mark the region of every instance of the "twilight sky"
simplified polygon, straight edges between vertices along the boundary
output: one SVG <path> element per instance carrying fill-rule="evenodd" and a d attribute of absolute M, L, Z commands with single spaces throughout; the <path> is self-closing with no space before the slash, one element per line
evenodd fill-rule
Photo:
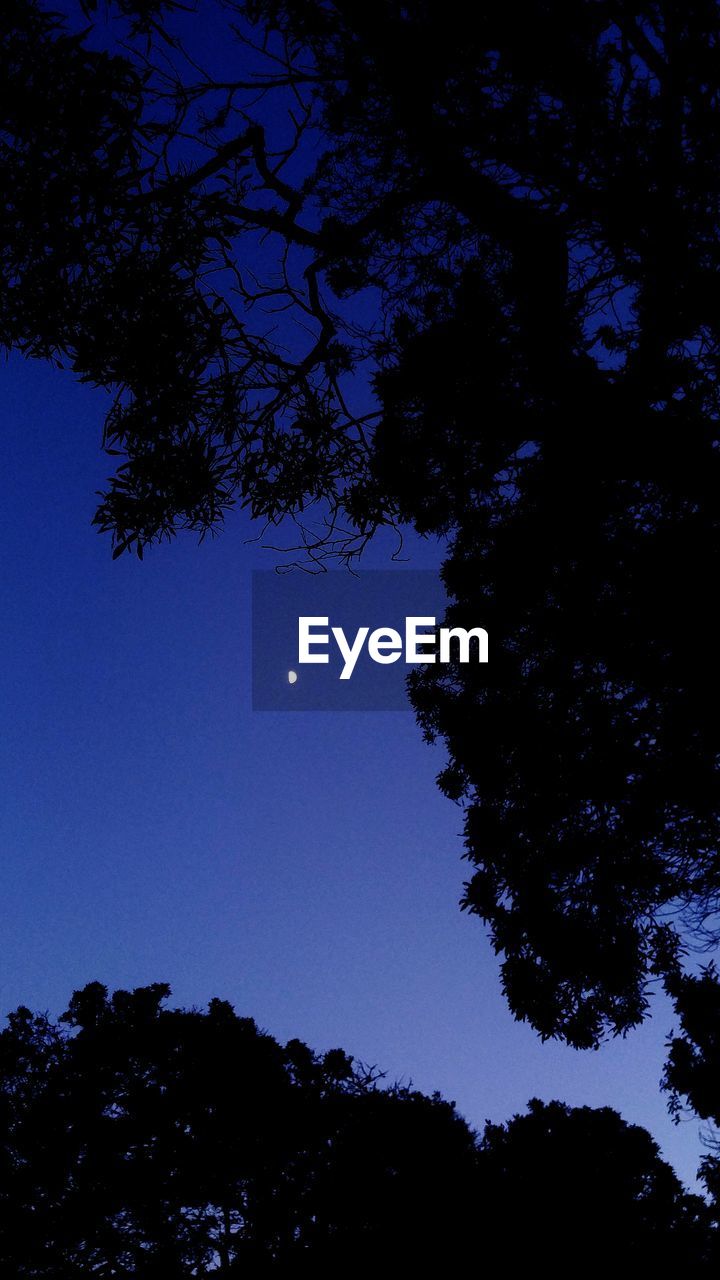
<path fill-rule="evenodd" d="M 97 978 L 112 988 L 168 980 L 178 1003 L 204 1005 L 213 994 L 226 998 L 282 1041 L 296 1035 L 320 1051 L 337 1045 L 426 1091 L 438 1088 L 475 1124 L 508 1118 L 532 1096 L 612 1107 L 649 1128 L 685 1180 L 692 1180 L 701 1148 L 696 1120 L 672 1126 L 658 1089 L 671 1013 L 661 1003 L 651 1025 L 592 1054 L 540 1042 L 532 1030 L 513 1022 L 500 994 L 496 963 L 479 922 L 460 913 L 457 905 L 466 868 L 461 859 L 461 812 L 434 787 L 443 754 L 424 745 L 411 713 L 253 713 L 250 708 L 250 573 L 275 564 L 273 554 L 245 542 L 255 532 L 239 514 L 220 538 L 198 547 L 191 537 L 150 553 L 143 564 L 128 556 L 112 563 L 109 541 L 90 528 L 95 491 L 112 468 L 99 449 L 104 396 L 76 385 L 68 375 L 14 357 L 1 369 L 4 439 L 0 489 L 0 681 L 1 891 L 3 908 L 0 1004 L 3 1014 L 21 1002 L 58 1014 L 74 988 Z M 440 561 L 437 547 L 409 543 L 409 568 L 431 568 Z M 390 569 L 389 549 L 378 546 L 363 566 Z"/>

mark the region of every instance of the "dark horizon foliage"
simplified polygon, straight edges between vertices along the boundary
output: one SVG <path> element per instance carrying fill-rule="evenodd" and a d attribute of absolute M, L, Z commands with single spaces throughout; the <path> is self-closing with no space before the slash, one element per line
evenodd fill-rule
<path fill-rule="evenodd" d="M 85 1275 L 154 1277 L 335 1274 L 352 1266 L 465 1268 L 482 1255 L 516 1265 L 543 1262 L 576 1266 L 590 1246 L 597 1263 L 675 1264 L 709 1275 L 717 1240 L 712 1214 L 698 1196 L 688 1195 L 648 1134 L 608 1108 L 595 1110 L 533 1100 L 527 1113 L 477 1135 L 440 1095 L 425 1096 L 409 1086 L 385 1086 L 377 1070 L 365 1068 L 339 1049 L 318 1055 L 296 1039 L 283 1046 L 221 999 L 210 1000 L 207 1010 L 166 1008 L 170 988 L 161 983 L 112 994 L 97 981 L 76 992 L 58 1022 L 20 1006 L 0 1034 L 0 1261 L 4 1274 L 36 1280 Z"/>

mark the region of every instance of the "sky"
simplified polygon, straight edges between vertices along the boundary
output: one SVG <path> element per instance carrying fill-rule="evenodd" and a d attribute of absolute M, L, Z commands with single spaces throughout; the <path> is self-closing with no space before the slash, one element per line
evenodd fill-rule
<path fill-rule="evenodd" d="M 272 569 L 279 558 L 250 540 L 260 532 L 236 513 L 221 536 L 199 546 L 190 534 L 145 556 L 112 560 L 109 540 L 91 528 L 96 493 L 112 468 L 99 449 L 105 396 L 42 364 L 13 357 L 1 367 L 3 443 L 0 479 L 0 891 L 4 917 L 0 945 L 0 1013 L 22 1004 L 59 1015 L 73 990 L 95 979 L 113 989 L 167 980 L 177 1004 L 203 1006 L 217 994 L 282 1041 L 297 1036 L 319 1051 L 338 1046 L 425 1091 L 440 1089 L 474 1126 L 510 1118 L 532 1097 L 614 1108 L 649 1129 L 686 1182 L 691 1183 L 702 1149 L 695 1119 L 673 1126 L 658 1087 L 672 1015 L 659 1000 L 651 1023 L 593 1053 L 540 1042 L 533 1030 L 512 1020 L 500 991 L 497 963 L 479 921 L 458 910 L 467 864 L 462 861 L 462 812 L 435 787 L 443 750 L 426 746 L 410 712 L 261 712 L 251 710 L 250 598 L 252 569 Z M 387 543 L 373 548 L 364 566 L 401 572 L 438 566 L 441 548 L 409 538 L 406 565 L 393 565 Z"/>

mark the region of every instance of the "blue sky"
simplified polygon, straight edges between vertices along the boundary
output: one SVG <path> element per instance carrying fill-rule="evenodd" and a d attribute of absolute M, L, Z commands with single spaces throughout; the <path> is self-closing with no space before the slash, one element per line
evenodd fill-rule
<path fill-rule="evenodd" d="M 616 1107 L 629 1120 L 648 1126 L 684 1178 L 691 1181 L 701 1149 L 696 1120 L 673 1127 L 658 1089 L 671 1013 L 661 1004 L 653 1021 L 634 1035 L 586 1055 L 539 1039 L 512 1019 L 501 997 L 495 960 L 480 924 L 457 909 L 463 880 L 461 813 L 434 787 L 443 754 L 424 745 L 411 713 L 252 713 L 250 678 L 250 570 L 273 567 L 274 557 L 246 540 L 257 531 L 236 515 L 221 538 L 198 547 L 191 536 L 137 559 L 111 560 L 109 541 L 90 528 L 97 490 L 112 467 L 99 448 L 105 398 L 44 365 L 13 358 L 1 370 L 4 424 L 0 511 L 0 762 L 0 888 L 4 910 L 0 996 L 3 1013 L 21 1002 L 59 1014 L 73 989 L 97 978 L 112 988 L 168 980 L 178 1003 L 204 1005 L 213 994 L 226 998 L 281 1040 L 297 1035 L 319 1050 L 337 1045 L 401 1078 L 454 1099 L 471 1124 L 508 1118 L 532 1096 Z M 410 568 L 427 568 L 439 563 L 438 547 L 409 542 Z M 377 546 L 366 567 L 389 568 L 389 547 Z"/>

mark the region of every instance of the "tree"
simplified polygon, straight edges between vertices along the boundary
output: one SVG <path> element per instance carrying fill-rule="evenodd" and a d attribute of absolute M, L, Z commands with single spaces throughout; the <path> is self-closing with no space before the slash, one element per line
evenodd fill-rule
<path fill-rule="evenodd" d="M 672 1109 L 679 1115 L 682 1095 L 690 1102 L 693 1112 L 720 1129 L 720 1098 L 717 1091 L 718 1072 L 720 1068 L 720 981 L 715 965 L 711 963 L 696 973 L 679 975 L 673 985 L 675 1007 L 680 1019 L 680 1033 L 671 1037 L 664 1081 L 664 1086 L 671 1094 Z"/>
<path fill-rule="evenodd" d="M 672 993 L 680 1028 L 670 1037 L 663 1086 L 669 1096 L 670 1110 L 676 1121 L 680 1120 L 685 1105 L 708 1125 L 704 1135 L 711 1153 L 702 1162 L 700 1173 L 711 1197 L 717 1215 L 720 1209 L 720 1096 L 717 1090 L 720 1068 L 720 980 L 713 962 L 696 972 L 678 975 L 672 985 Z"/>
<path fill-rule="evenodd" d="M 627 1123 L 611 1108 L 568 1107 L 560 1102 L 529 1101 L 527 1114 L 515 1116 L 507 1125 L 487 1125 L 479 1147 L 485 1209 L 498 1237 L 506 1242 L 504 1260 L 506 1267 L 530 1267 L 551 1259 L 560 1273 L 619 1266 L 629 1274 L 633 1266 L 669 1269 L 695 1264 L 701 1269 L 712 1261 L 715 1236 L 708 1228 L 708 1211 L 700 1197 L 686 1195 L 647 1131 Z"/>
<path fill-rule="evenodd" d="M 120 550 L 142 548 L 186 526 L 205 534 L 237 500 L 271 523 L 294 515 L 309 556 L 354 555 L 378 526 L 400 520 L 448 539 L 452 618 L 482 618 L 494 644 L 488 669 L 427 670 L 411 691 L 424 730 L 449 747 L 442 788 L 466 805 L 466 854 L 474 869 L 463 903 L 489 924 L 511 1009 L 544 1034 L 586 1047 L 643 1019 L 652 981 L 674 981 L 687 932 L 707 928 L 719 906 L 718 689 L 709 588 L 718 570 L 718 320 L 715 296 L 720 208 L 718 9 L 710 0 L 487 5 L 379 0 L 221 0 L 236 52 L 213 71 L 198 67 L 173 34 L 177 5 L 120 5 L 132 30 L 118 57 L 98 26 L 89 42 L 70 36 L 35 3 L 15 0 L 0 21 L 8 88 L 0 137 L 0 169 L 11 197 L 2 233 L 0 335 L 7 345 L 70 362 L 80 376 L 114 391 L 105 441 L 121 457 L 97 516 Z"/>
<path fill-rule="evenodd" d="M 381 1087 L 378 1072 L 365 1069 L 338 1049 L 318 1056 L 297 1040 L 283 1047 L 223 1001 L 212 1000 L 206 1011 L 164 1008 L 170 990 L 163 983 L 113 994 L 95 982 L 76 993 L 58 1024 L 21 1006 L 0 1035 L 0 1197 L 3 1207 L 0 1254 L 7 1275 L 32 1278 L 92 1274 L 149 1277 L 260 1274 L 334 1274 L 352 1264 L 459 1267 L 484 1256 L 554 1261 L 593 1241 L 593 1254 L 648 1261 L 679 1256 L 703 1275 L 715 1240 L 702 1201 L 686 1194 L 646 1133 L 624 1123 L 615 1113 L 535 1103 L 507 1126 L 488 1126 L 480 1143 L 449 1102 L 403 1087 Z"/>
<path fill-rule="evenodd" d="M 163 984 L 109 994 L 94 982 L 74 995 L 59 1023 L 18 1008 L 0 1037 L 0 1096 L 3 1114 L 1 1193 L 5 1209 L 0 1251 L 7 1274 L 35 1277 L 75 1274 L 162 1276 L 232 1275 L 254 1268 L 368 1257 L 379 1250 L 432 1251 L 441 1243 L 449 1249 L 461 1225 L 464 1198 L 474 1170 L 474 1137 L 450 1104 L 403 1087 L 380 1089 L 377 1072 L 365 1070 L 340 1050 L 318 1055 L 296 1040 L 283 1047 L 220 999 L 211 1001 L 206 1012 L 163 1008 L 170 989 Z"/>

